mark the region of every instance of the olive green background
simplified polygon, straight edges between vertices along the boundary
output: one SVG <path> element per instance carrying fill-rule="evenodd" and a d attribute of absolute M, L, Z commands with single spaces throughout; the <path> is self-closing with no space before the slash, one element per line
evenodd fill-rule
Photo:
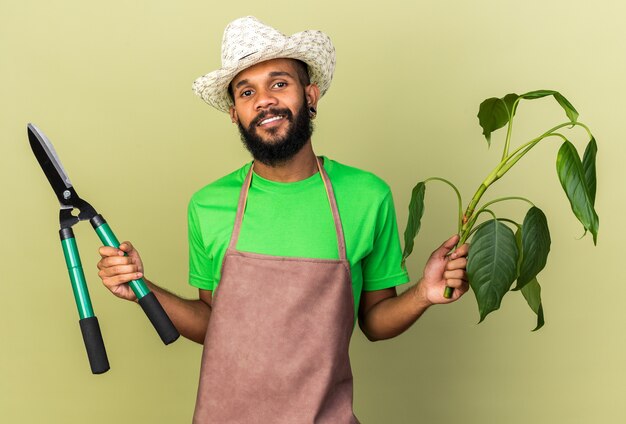
<path fill-rule="evenodd" d="M 527 196 L 546 212 L 552 232 L 552 249 L 546 269 L 540 274 L 547 326 L 533 334 L 534 316 L 519 293 L 509 293 L 498 310 L 480 325 L 473 293 L 454 305 L 431 308 L 415 327 L 395 340 L 370 344 L 357 329 L 351 348 L 355 380 L 355 411 L 363 423 L 623 423 L 626 362 L 623 255 L 624 163 L 626 152 L 623 133 L 626 62 L 624 19 L 626 7 L 622 1 L 370 1 L 260 2 L 160 1 L 110 2 L 0 0 L 0 161 L 2 242 L 0 248 L 0 421 L 8 423 L 190 423 L 195 397 L 201 347 L 184 339 L 164 348 L 138 306 L 116 299 L 102 286 L 96 274 L 98 238 L 87 222 L 75 227 L 95 311 L 102 327 L 112 369 L 99 377 L 90 374 L 58 235 L 57 202 L 27 143 L 26 124 L 33 121 L 50 137 L 79 194 L 105 216 L 120 239 L 133 240 L 145 260 L 147 277 L 184 296 L 193 297 L 196 291 L 187 285 L 186 206 L 191 193 L 250 159 L 229 119 L 191 94 L 192 80 L 220 66 L 219 51 L 223 29 L 230 20 L 249 13 L 287 33 L 319 28 L 331 36 L 337 50 L 337 67 L 332 87 L 320 103 L 314 142 L 316 152 L 376 173 L 392 185 L 401 233 L 404 229 L 410 190 L 416 182 L 435 175 L 455 181 L 467 200 L 500 158 L 504 133 L 498 131 L 489 150 L 475 116 L 484 98 L 539 89 L 558 89 L 574 104 L 599 141 L 597 210 L 601 221 L 597 248 L 575 219 L 555 175 L 556 139 L 541 144 L 486 194 Z M 450 189 L 436 182 L 428 185 L 423 229 L 408 264 L 415 281 L 429 253 L 455 231 L 456 200 Z M 515 145 L 566 119 L 552 98 L 522 103 L 518 112 L 513 141 Z M 496 208 L 499 214 L 521 220 L 527 207 L 522 202 Z M 582 153 L 587 138 L 582 130 L 567 132 Z"/>

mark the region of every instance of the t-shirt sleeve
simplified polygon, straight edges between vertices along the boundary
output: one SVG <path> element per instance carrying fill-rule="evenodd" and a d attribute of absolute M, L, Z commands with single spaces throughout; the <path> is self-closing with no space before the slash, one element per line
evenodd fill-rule
<path fill-rule="evenodd" d="M 195 205 L 192 198 L 189 204 L 188 209 L 188 232 L 189 254 L 189 284 L 200 289 L 209 290 L 213 290 L 215 286 L 213 279 L 211 278 L 212 260 L 208 253 L 204 243 Z"/>
<path fill-rule="evenodd" d="M 398 231 L 395 210 L 391 191 L 389 191 L 384 198 L 379 207 L 376 220 L 373 247 L 372 251 L 363 259 L 363 289 L 369 291 L 378 290 L 392 287 L 409 282 L 409 278 L 408 274 L 401 264 L 402 255 Z"/>

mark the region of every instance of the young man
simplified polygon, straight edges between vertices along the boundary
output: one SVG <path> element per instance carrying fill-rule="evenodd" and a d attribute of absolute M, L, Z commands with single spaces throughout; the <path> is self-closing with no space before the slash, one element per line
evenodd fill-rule
<path fill-rule="evenodd" d="M 255 161 L 197 191 L 189 203 L 190 283 L 199 288 L 199 300 L 181 299 L 146 280 L 182 335 L 204 345 L 194 423 L 358 423 L 352 411 L 352 377 L 348 355 L 349 342 L 356 319 L 370 341 L 392 338 L 409 328 L 430 305 L 456 301 L 468 288 L 465 271 L 467 244 L 448 255 L 459 238 L 451 237 L 432 254 L 418 283 L 398 297 L 395 287 L 409 281 L 400 264 L 401 254 L 394 208 L 389 187 L 374 175 L 314 154 L 311 142 L 312 127 L 319 101 L 330 85 L 335 63 L 334 49 L 328 37 L 319 31 L 306 31 L 287 37 L 250 16 L 233 21 L 225 30 L 222 51 L 222 68 L 197 79 L 193 89 L 208 103 L 231 116 Z M 126 282 L 144 275 L 140 256 L 128 241 L 118 248 L 101 247 L 100 278 L 117 297 L 136 300 Z M 451 299 L 442 297 L 446 286 L 456 288 Z"/>

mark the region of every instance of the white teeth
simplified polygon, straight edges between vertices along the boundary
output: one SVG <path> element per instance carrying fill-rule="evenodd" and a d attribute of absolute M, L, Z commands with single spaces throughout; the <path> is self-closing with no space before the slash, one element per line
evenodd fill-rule
<path fill-rule="evenodd" d="M 276 116 L 269 118 L 262 121 L 261 121 L 259 125 L 263 125 L 268 123 L 284 118 L 281 116 Z"/>

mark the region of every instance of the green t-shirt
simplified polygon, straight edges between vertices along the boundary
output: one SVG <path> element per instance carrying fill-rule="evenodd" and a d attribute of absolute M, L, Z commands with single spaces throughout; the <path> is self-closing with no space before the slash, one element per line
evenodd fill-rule
<path fill-rule="evenodd" d="M 290 183 L 273 182 L 253 173 L 238 243 L 237 250 L 277 256 L 338 259 L 338 244 L 330 206 L 321 176 L 317 173 L 307 179 Z M 362 289 L 368 291 L 392 287 L 409 281 L 407 273 L 401 266 L 401 251 L 393 201 L 389 185 L 371 173 L 344 165 L 324 157 L 324 165 L 334 190 L 345 236 L 347 255 L 350 264 L 356 317 Z M 204 187 L 192 196 L 188 210 L 189 252 L 189 284 L 201 289 L 213 291 L 219 282 L 222 263 L 232 233 L 240 191 L 251 162 L 234 172 Z"/>

